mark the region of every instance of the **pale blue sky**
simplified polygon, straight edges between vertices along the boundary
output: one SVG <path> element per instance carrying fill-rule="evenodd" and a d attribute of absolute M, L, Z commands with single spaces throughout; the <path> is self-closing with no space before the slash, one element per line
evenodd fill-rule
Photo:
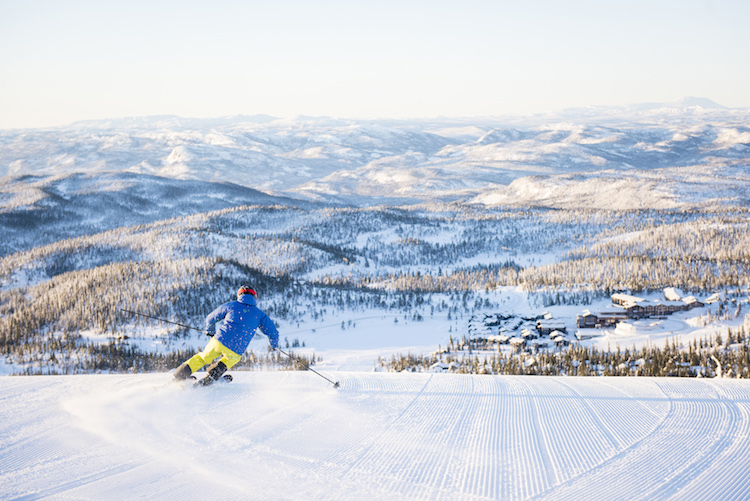
<path fill-rule="evenodd" d="M 60 0 L 0 0 L 0 128 L 59 126 L 76 120 L 166 114 L 201 117 L 264 113 L 288 118 L 301 114 L 359 118 L 384 117 L 484 116 L 540 112 L 584 105 L 614 105 L 674 100 L 686 96 L 705 96 L 729 107 L 750 107 L 750 4 L 747 0 L 609 1 L 518 0 L 513 2 L 475 0 L 449 1 L 295 1 L 149 0 L 108 1 Z"/>

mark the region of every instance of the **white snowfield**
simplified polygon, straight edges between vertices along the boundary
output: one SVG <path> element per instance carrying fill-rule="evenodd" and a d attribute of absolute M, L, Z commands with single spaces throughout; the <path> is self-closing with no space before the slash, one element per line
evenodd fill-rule
<path fill-rule="evenodd" d="M 430 500 L 541 499 L 567 500 L 746 499 L 750 498 L 750 385 L 747 381 L 691 379 L 506 377 L 440 374 L 320 372 L 342 383 L 339 390 L 311 372 L 235 372 L 235 382 L 206 389 L 182 389 L 163 374 L 19 377 L 0 378 L 0 499 L 167 500 L 295 499 L 320 500 L 421 499 Z"/>

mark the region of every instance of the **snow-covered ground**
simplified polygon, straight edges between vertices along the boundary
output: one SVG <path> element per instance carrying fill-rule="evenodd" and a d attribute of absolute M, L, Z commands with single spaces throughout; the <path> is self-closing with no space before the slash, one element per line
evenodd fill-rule
<path fill-rule="evenodd" d="M 68 499 L 89 500 L 156 499 L 185 501 L 195 499 L 645 499 L 747 499 L 750 494 L 750 382 L 734 380 L 623 378 L 561 378 L 321 371 L 342 383 L 338 390 L 311 372 L 238 372 L 233 383 L 206 389 L 185 389 L 169 383 L 165 374 L 15 377 L 0 378 L 0 496 L 4 499 Z"/>

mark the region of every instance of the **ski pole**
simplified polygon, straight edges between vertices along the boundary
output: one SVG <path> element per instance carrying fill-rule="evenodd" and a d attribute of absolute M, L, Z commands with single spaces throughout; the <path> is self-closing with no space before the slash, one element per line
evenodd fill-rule
<path fill-rule="evenodd" d="M 310 367 L 308 363 L 307 368 L 307 370 L 309 370 L 326 380 L 332 384 L 334 388 L 339 388 L 340 384 L 338 381 L 333 381 L 330 379 L 324 376 Z M 277 348 L 277 350 L 288 357 L 293 360 L 298 361 L 296 358 L 280 349 L 281 348 Z"/>
<path fill-rule="evenodd" d="M 205 330 L 196 328 L 191 326 L 179 323 L 164 319 L 152 316 L 137 312 L 124 309 L 120 308 L 121 311 L 133 314 L 152 319 L 179 326 L 185 328 L 205 333 L 207 332 Z"/>

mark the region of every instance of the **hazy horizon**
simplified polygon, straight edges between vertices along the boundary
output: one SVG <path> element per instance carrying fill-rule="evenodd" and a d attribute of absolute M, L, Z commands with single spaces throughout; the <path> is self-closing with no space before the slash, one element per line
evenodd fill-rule
<path fill-rule="evenodd" d="M 541 0 L 522 4 L 476 0 L 460 4 L 413 1 L 361 5 L 327 0 L 311 4 L 289 0 L 271 4 L 230 0 L 210 5 L 199 2 L 103 2 L 38 0 L 0 5 L 0 125 L 1 129 L 59 126 L 78 121 L 140 116 L 169 115 L 199 118 L 263 114 L 279 117 L 322 116 L 357 118 L 414 118 L 524 115 L 578 107 L 672 101 L 684 96 L 705 96 L 729 108 L 750 107 L 750 66 L 745 61 L 750 48 L 750 4 L 738 1 L 635 1 L 613 4 L 580 0 L 564 3 Z"/>

